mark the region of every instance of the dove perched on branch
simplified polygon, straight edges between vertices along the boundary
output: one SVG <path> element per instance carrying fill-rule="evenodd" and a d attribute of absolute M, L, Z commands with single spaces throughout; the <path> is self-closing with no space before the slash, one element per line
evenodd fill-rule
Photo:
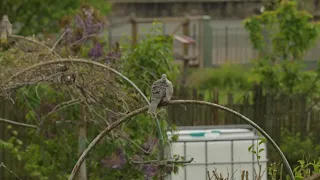
<path fill-rule="evenodd" d="M 161 78 L 161 79 L 156 80 L 153 84 L 151 88 L 151 93 L 150 104 L 148 112 L 154 114 L 156 111 L 158 105 L 163 101 L 170 101 L 171 98 L 173 94 L 173 87 L 172 83 L 168 80 L 166 74 L 163 74 Z"/>
<path fill-rule="evenodd" d="M 3 44 L 7 43 L 8 34 L 9 35 L 13 34 L 12 33 L 12 25 L 9 20 L 7 15 L 3 15 L 1 22 L 0 28 L 1 34 L 1 36 L 0 43 Z"/>

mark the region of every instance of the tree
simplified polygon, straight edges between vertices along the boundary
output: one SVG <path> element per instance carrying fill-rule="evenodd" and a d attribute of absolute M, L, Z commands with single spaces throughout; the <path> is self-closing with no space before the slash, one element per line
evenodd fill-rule
<path fill-rule="evenodd" d="M 307 50 L 314 46 L 319 34 L 319 25 L 312 22 L 311 23 L 312 15 L 305 11 L 298 11 L 296 2 L 290 1 L 286 1 L 280 3 L 277 9 L 269 11 L 266 11 L 260 15 L 245 19 L 245 28 L 248 30 L 250 39 L 254 48 L 259 51 L 260 55 L 255 64 L 253 72 L 258 76 L 257 81 L 261 83 L 268 90 L 278 93 L 287 93 L 291 94 L 294 92 L 315 92 L 309 90 L 315 87 L 314 78 L 317 76 L 313 73 L 304 71 L 302 61 Z M 302 82 L 306 86 L 301 86 Z"/>

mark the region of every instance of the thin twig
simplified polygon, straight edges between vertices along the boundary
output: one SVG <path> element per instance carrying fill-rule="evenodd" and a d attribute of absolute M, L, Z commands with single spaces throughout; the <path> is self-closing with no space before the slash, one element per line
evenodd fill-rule
<path fill-rule="evenodd" d="M 29 39 L 25 37 L 17 35 L 10 35 L 7 37 L 13 38 L 25 40 L 33 43 L 43 47 L 45 48 L 50 52 L 51 52 L 51 48 L 44 44 L 38 41 L 31 39 Z M 54 51 L 53 51 L 55 55 L 61 58 L 61 56 L 57 53 Z"/>
<path fill-rule="evenodd" d="M 20 180 L 23 180 L 17 176 L 14 172 L 7 167 L 5 166 L 3 162 L 1 162 L 0 165 L 0 167 L 3 167 L 4 168 L 17 178 Z"/>
<path fill-rule="evenodd" d="M 36 112 L 35 110 L 31 105 L 29 101 L 26 97 L 26 94 L 23 92 L 22 94 L 28 106 L 34 113 L 40 124 L 43 124 L 41 122 L 41 118 L 40 117 Z"/>
<path fill-rule="evenodd" d="M 52 53 L 55 48 L 60 41 L 65 35 L 68 31 L 68 29 L 66 29 L 63 33 L 56 41 L 52 48 L 50 49 L 50 53 Z"/>
<path fill-rule="evenodd" d="M 241 174 L 241 180 L 246 180 L 244 179 L 245 175 L 245 171 L 243 170 Z"/>
<path fill-rule="evenodd" d="M 210 177 L 210 173 L 211 172 L 207 171 L 207 175 L 209 180 L 212 180 L 212 177 Z"/>
<path fill-rule="evenodd" d="M 13 121 L 6 119 L 0 118 L 0 122 L 2 122 L 18 126 L 30 128 L 37 129 L 39 128 L 35 125 L 27 124 Z"/>
<path fill-rule="evenodd" d="M 110 124 L 106 118 L 105 118 L 100 114 L 93 108 L 85 101 L 84 102 L 85 106 L 86 105 L 90 112 L 92 112 L 96 115 L 103 120 L 104 120 L 104 121 L 108 126 Z"/>
<path fill-rule="evenodd" d="M 213 176 L 218 180 L 219 180 L 219 176 L 218 176 L 216 168 L 211 172 L 213 172 Z"/>
<path fill-rule="evenodd" d="M 72 120 L 64 120 L 62 121 L 55 121 L 56 124 L 68 123 L 78 125 L 78 124 L 82 124 L 82 123 Z"/>
<path fill-rule="evenodd" d="M 69 45 L 72 46 L 73 46 L 88 38 L 97 36 L 97 34 L 90 34 L 92 35 L 85 36 L 80 39 L 76 41 Z"/>
<path fill-rule="evenodd" d="M 106 135 L 111 131 L 118 126 L 136 115 L 141 113 L 147 110 L 149 106 L 145 106 L 145 107 L 135 110 L 123 117 L 116 121 L 111 124 L 106 128 L 96 137 L 94 139 L 83 152 L 78 160 L 71 173 L 69 177 L 69 180 L 73 180 L 81 165 L 85 159 L 88 154 L 97 143 Z"/>
<path fill-rule="evenodd" d="M 100 63 L 89 60 L 83 59 L 75 59 L 61 58 L 63 59 L 58 59 L 50 61 L 43 62 L 37 63 L 26 68 L 16 73 L 7 79 L 3 84 L 6 84 L 11 81 L 15 78 L 27 72 L 40 67 L 49 65 L 54 64 L 69 63 L 73 64 L 74 63 L 82 64 L 86 64 L 95 66 L 108 70 L 113 73 L 119 76 L 126 81 L 135 88 L 147 103 L 148 104 L 149 104 L 149 100 L 148 99 L 144 94 L 138 87 L 136 87 L 138 86 L 125 76 L 116 70 L 110 67 Z"/>
<path fill-rule="evenodd" d="M 183 161 L 167 160 L 160 160 L 162 161 L 157 160 L 141 161 L 135 161 L 131 159 L 130 162 L 134 163 L 135 164 L 146 164 L 161 165 L 176 164 L 181 164 L 190 163 L 195 159 L 193 158 L 189 159 L 191 160 Z"/>
<path fill-rule="evenodd" d="M 74 105 L 81 103 L 84 100 L 80 99 L 74 99 L 76 100 L 66 101 L 68 102 L 63 102 L 57 105 L 48 113 L 44 116 L 43 116 L 42 120 L 43 119 L 42 121 L 44 121 L 48 116 L 61 110 L 71 106 Z"/>
<path fill-rule="evenodd" d="M 140 146 L 128 137 L 120 133 L 119 133 L 118 137 L 119 136 L 127 140 L 133 144 L 135 146 L 146 154 L 150 154 L 151 148 L 147 151 L 145 150 Z"/>

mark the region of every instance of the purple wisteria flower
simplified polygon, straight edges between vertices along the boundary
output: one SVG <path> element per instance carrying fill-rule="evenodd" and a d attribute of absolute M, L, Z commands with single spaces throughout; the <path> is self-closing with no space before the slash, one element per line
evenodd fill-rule
<path fill-rule="evenodd" d="M 102 165 L 105 167 L 114 169 L 119 170 L 121 170 L 123 168 L 127 161 L 124 154 L 123 150 L 120 148 L 119 148 L 109 156 L 101 160 Z"/>
<path fill-rule="evenodd" d="M 76 27 L 81 29 L 85 29 L 85 24 L 82 18 L 79 14 L 76 14 L 75 19 L 75 23 Z"/>
<path fill-rule="evenodd" d="M 151 165 L 144 165 L 143 167 L 143 171 L 145 175 L 145 180 L 151 180 L 153 176 L 154 177 L 157 173 L 157 169 L 158 170 L 157 166 Z"/>
<path fill-rule="evenodd" d="M 93 12 L 94 14 L 94 10 L 91 8 L 86 8 L 82 9 L 84 16 L 83 23 L 84 21 L 84 27 L 81 27 L 86 30 L 86 35 L 98 34 L 98 33 L 102 32 L 103 28 L 103 22 L 98 20 L 97 19 L 95 23 Z"/>
<path fill-rule="evenodd" d="M 95 47 L 92 47 L 89 53 L 89 57 L 94 58 L 92 59 L 96 59 L 102 56 L 103 55 L 103 51 L 102 47 L 100 43 L 96 42 L 94 46 Z"/>

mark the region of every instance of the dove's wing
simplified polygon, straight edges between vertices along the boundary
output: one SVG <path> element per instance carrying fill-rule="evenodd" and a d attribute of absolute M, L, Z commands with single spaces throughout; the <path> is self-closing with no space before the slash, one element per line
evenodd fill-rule
<path fill-rule="evenodd" d="M 1 35 L 0 36 L 0 43 L 2 44 L 3 43 L 7 43 L 7 36 L 8 34 L 6 28 L 7 30 L 5 22 L 1 21 L 0 28 Z"/>
<path fill-rule="evenodd" d="M 11 35 L 12 33 L 12 25 L 8 20 L 7 25 L 7 29 L 8 35 Z"/>
<path fill-rule="evenodd" d="M 169 101 L 171 100 L 173 93 L 173 85 L 168 79 L 166 82 L 167 86 L 166 87 L 166 100 Z"/>
<path fill-rule="evenodd" d="M 160 79 L 154 82 L 151 88 L 151 93 L 150 104 L 148 112 L 151 113 L 155 113 L 158 105 L 166 95 L 166 86 L 165 81 L 164 81 Z"/>

